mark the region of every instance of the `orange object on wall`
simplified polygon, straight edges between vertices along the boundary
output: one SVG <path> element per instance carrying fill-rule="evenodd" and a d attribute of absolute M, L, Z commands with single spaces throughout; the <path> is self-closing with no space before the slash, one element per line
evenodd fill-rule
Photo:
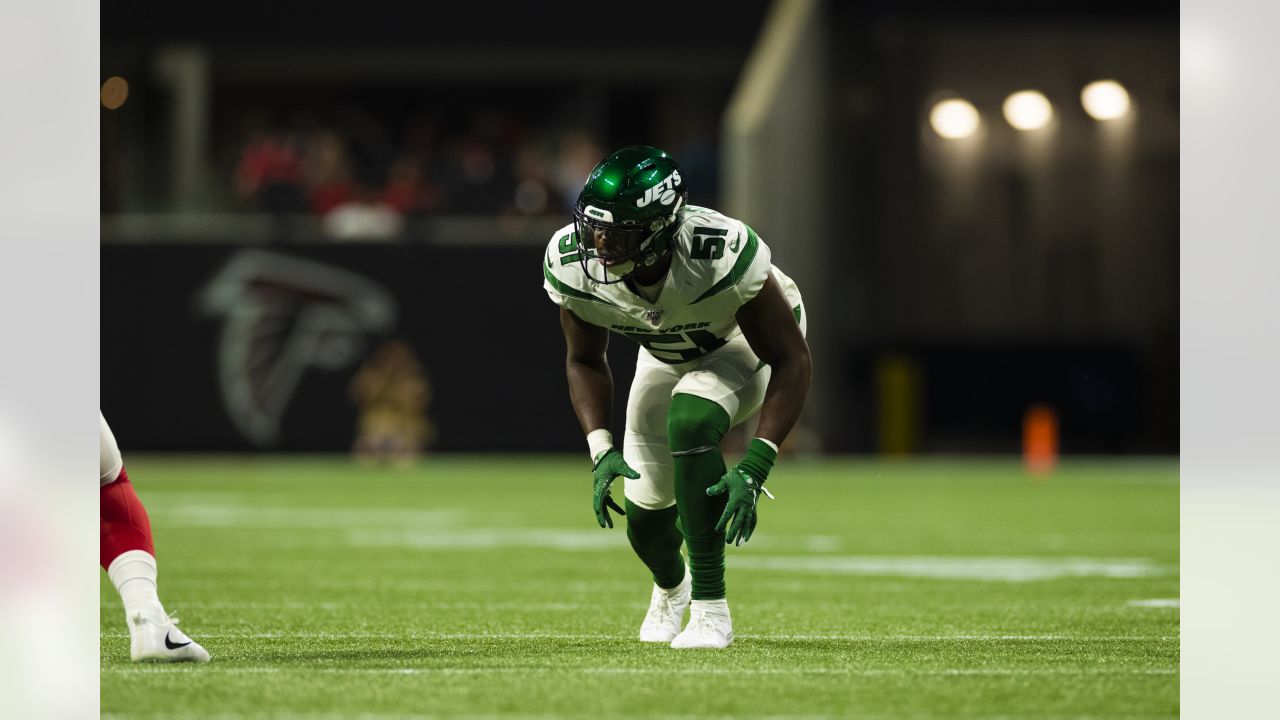
<path fill-rule="evenodd" d="M 1058 455 L 1059 437 L 1058 417 L 1055 410 L 1047 405 L 1032 405 L 1027 411 L 1024 417 L 1023 436 L 1023 454 L 1024 466 L 1028 472 L 1038 475 L 1048 474 L 1056 467 Z"/>

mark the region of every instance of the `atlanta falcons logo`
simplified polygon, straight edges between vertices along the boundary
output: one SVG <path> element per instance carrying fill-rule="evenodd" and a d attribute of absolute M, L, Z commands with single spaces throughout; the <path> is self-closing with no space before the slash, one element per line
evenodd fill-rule
<path fill-rule="evenodd" d="M 218 353 L 218 374 L 225 406 L 236 427 L 250 440 L 261 447 L 270 447 L 279 440 L 281 420 L 305 372 L 311 367 L 332 371 L 354 364 L 363 356 L 369 335 L 388 332 L 395 325 L 396 305 L 390 293 L 382 286 L 362 276 L 321 263 L 257 250 L 238 252 L 201 292 L 199 300 L 203 312 L 223 318 Z"/>

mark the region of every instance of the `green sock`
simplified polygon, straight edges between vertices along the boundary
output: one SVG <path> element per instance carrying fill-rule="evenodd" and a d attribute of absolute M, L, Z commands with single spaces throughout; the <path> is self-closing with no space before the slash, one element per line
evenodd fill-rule
<path fill-rule="evenodd" d="M 668 417 L 668 438 L 674 461 L 675 477 L 675 492 L 681 527 L 689 557 L 692 580 L 692 597 L 695 601 L 725 598 L 724 559 L 725 545 L 722 535 L 713 530 L 727 503 L 727 494 L 711 497 L 706 495 L 706 489 L 715 484 L 726 471 L 719 444 L 730 425 L 729 415 L 717 403 L 692 395 L 680 393 L 673 396 Z"/>
<path fill-rule="evenodd" d="M 635 553 L 652 573 L 654 581 L 659 587 L 666 589 L 674 588 L 684 580 L 685 567 L 679 551 L 683 539 L 677 527 L 677 510 L 675 506 L 659 510 L 643 509 L 626 498 L 624 502 L 627 524 L 627 536 Z"/>

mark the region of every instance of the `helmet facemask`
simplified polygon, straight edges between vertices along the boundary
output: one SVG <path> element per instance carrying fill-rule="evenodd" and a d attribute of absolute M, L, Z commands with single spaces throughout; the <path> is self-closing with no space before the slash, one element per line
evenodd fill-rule
<path fill-rule="evenodd" d="M 584 273 L 594 282 L 600 284 L 613 284 L 623 281 L 639 270 L 652 266 L 670 247 L 670 235 L 684 197 L 679 197 L 671 213 L 648 224 L 634 223 L 614 223 L 611 211 L 588 205 L 574 210 L 574 220 L 579 259 Z"/>

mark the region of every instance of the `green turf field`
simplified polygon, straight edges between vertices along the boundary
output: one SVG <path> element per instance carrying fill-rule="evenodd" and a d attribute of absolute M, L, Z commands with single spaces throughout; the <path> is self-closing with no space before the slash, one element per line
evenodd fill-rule
<path fill-rule="evenodd" d="M 642 716 L 951 718 L 956 717 L 1169 717 L 1178 715 L 1178 487 L 1175 461 L 1071 462 L 1048 481 L 1030 481 L 1012 461 L 895 462 L 782 460 L 769 481 L 778 501 L 763 501 L 759 528 L 748 546 L 729 549 L 728 587 L 737 640 L 727 651 L 676 651 L 634 640 L 648 601 L 651 581 L 628 547 L 623 529 L 599 530 L 590 507 L 590 477 L 585 459 L 435 458 L 414 469 L 366 468 L 341 458 L 247 459 L 128 457 L 129 473 L 151 515 L 159 554 L 161 598 L 215 658 L 206 666 L 132 665 L 119 600 L 101 573 L 101 693 L 103 714 L 118 717 Z"/>

